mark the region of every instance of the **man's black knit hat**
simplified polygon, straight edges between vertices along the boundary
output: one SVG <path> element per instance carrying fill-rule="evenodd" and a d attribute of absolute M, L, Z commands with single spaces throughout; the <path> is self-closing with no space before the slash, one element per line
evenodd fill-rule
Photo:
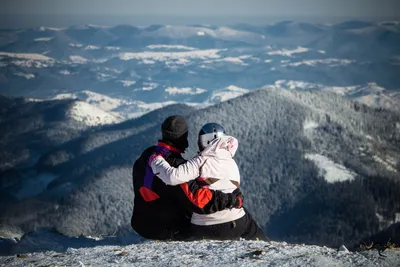
<path fill-rule="evenodd" d="M 171 142 L 173 144 L 183 151 L 188 147 L 188 127 L 184 117 L 178 115 L 174 115 L 167 118 L 163 123 L 161 127 L 162 135 L 162 140 Z"/>

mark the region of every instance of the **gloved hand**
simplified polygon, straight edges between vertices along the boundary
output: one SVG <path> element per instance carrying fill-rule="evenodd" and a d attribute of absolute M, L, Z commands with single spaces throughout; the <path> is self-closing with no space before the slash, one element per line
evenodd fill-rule
<path fill-rule="evenodd" d="M 232 204 L 232 208 L 242 208 L 243 205 L 244 195 L 240 190 L 239 187 L 232 192 L 233 198 Z"/>

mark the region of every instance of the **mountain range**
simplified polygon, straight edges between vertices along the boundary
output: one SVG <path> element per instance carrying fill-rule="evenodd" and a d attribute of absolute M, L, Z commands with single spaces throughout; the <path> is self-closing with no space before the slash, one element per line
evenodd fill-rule
<path fill-rule="evenodd" d="M 82 95 L 84 99 L 87 91 L 130 104 L 120 106 L 117 111 L 123 118 L 133 118 L 162 106 L 166 103 L 190 103 L 202 106 L 217 102 L 225 97 L 214 97 L 214 93 L 235 86 L 249 91 L 272 85 L 281 80 L 313 84 L 324 87 L 365 87 L 372 82 L 390 94 L 399 92 L 399 55 L 400 25 L 396 22 L 378 22 L 348 21 L 340 24 L 328 25 L 284 21 L 275 24 L 260 26 L 242 24 L 220 27 L 209 25 L 176 26 L 164 25 L 154 25 L 143 27 L 124 25 L 105 27 L 90 25 L 79 25 L 61 29 L 44 27 L 18 30 L 0 30 L 0 94 L 5 96 L 50 99 L 56 98 L 60 95 L 74 97 Z"/>

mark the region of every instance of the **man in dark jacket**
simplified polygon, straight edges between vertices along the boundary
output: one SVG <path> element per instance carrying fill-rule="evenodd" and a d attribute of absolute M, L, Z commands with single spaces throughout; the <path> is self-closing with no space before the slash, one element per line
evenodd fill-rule
<path fill-rule="evenodd" d="M 135 196 L 133 212 L 131 220 L 131 226 L 138 234 L 145 238 L 163 240 L 184 240 L 190 237 L 190 219 L 193 212 L 205 214 L 212 213 L 227 208 L 242 207 L 243 195 L 239 190 L 229 194 L 225 194 L 219 191 L 213 191 L 206 188 L 202 188 L 195 180 L 175 186 L 170 186 L 165 184 L 153 173 L 151 168 L 148 164 L 150 156 L 155 152 L 163 155 L 163 156 L 170 165 L 176 167 L 186 162 L 181 155 L 188 146 L 188 130 L 186 122 L 182 116 L 169 116 L 161 126 L 162 138 L 157 145 L 147 148 L 136 161 L 133 166 L 133 184 Z"/>

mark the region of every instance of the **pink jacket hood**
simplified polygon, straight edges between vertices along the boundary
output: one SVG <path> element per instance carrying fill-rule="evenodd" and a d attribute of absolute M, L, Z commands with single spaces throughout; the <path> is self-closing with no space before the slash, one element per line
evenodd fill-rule
<path fill-rule="evenodd" d="M 238 140 L 235 138 L 231 136 L 227 135 L 220 137 L 212 141 L 209 146 L 204 149 L 201 153 L 202 156 L 212 156 L 220 158 L 230 157 L 234 157 L 235 154 L 238 148 Z"/>

